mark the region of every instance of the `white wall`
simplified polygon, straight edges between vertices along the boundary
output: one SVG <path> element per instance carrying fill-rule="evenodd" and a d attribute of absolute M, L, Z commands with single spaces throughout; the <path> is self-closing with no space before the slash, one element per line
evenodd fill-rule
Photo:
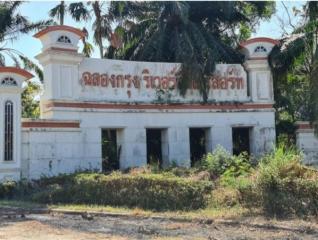
<path fill-rule="evenodd" d="M 232 127 L 243 126 L 252 127 L 251 140 L 251 153 L 257 156 L 269 151 L 273 148 L 275 141 L 275 122 L 273 109 L 258 111 L 244 110 L 228 111 L 190 110 L 167 110 L 163 111 L 157 110 L 110 110 L 82 109 L 68 108 L 66 111 L 61 108 L 54 108 L 52 118 L 68 120 L 70 118 L 81 121 L 81 130 L 87 135 L 90 142 L 97 143 L 92 147 L 97 147 L 94 151 L 101 151 L 98 144 L 101 140 L 101 129 L 108 128 L 121 129 L 118 138 L 118 144 L 122 146 L 120 167 L 123 168 L 138 166 L 142 166 L 146 164 L 146 128 L 155 128 L 166 129 L 167 133 L 166 137 L 168 144 L 168 159 L 170 163 L 175 162 L 182 166 L 190 166 L 190 153 L 189 128 L 194 127 L 202 127 L 211 129 L 211 140 L 209 149 L 215 149 L 217 145 L 221 145 L 232 153 Z M 87 149 L 92 146 L 84 144 L 82 148 Z"/>
<path fill-rule="evenodd" d="M 303 126 L 307 126 L 308 127 L 298 129 L 296 133 L 296 139 L 297 147 L 303 152 L 305 159 L 305 163 L 309 165 L 318 166 L 318 139 L 316 135 L 315 137 L 314 130 L 315 129 L 310 128 L 308 122 L 297 123 Z"/>
<path fill-rule="evenodd" d="M 55 128 L 23 128 L 22 135 L 22 177 L 34 179 L 39 178 L 42 176 L 50 176 L 57 175 L 61 173 L 71 173 L 77 170 L 101 170 L 100 141 L 98 144 L 91 141 L 90 136 L 88 136 L 79 129 Z"/>

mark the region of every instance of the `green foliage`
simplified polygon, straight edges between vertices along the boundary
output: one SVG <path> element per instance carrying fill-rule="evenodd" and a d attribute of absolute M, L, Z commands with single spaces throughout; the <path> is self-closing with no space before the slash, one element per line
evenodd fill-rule
<path fill-rule="evenodd" d="M 274 47 L 270 55 L 269 60 L 272 69 L 274 81 L 275 107 L 277 110 L 276 118 L 278 123 L 277 132 L 290 134 L 291 130 L 285 124 L 289 125 L 293 124 L 298 120 L 308 120 L 314 123 L 318 121 L 318 99 L 317 95 L 318 87 L 318 81 L 317 77 L 318 67 L 317 37 L 318 21 L 318 2 L 310 1 L 306 3 L 302 12 L 298 10 L 294 12 L 297 14 L 301 13 L 302 18 L 299 27 L 295 28 L 291 35 L 282 39 L 278 45 Z"/>
<path fill-rule="evenodd" d="M 220 187 L 212 191 L 212 198 L 211 198 L 209 206 L 213 208 L 228 207 L 232 207 L 238 205 L 240 205 L 240 195 L 238 191 L 234 188 L 230 188 L 226 187 L 227 188 Z"/>
<path fill-rule="evenodd" d="M 104 57 L 105 43 L 105 39 L 110 42 L 112 34 L 112 30 L 111 21 L 112 18 L 110 14 L 108 14 L 108 10 L 107 5 L 105 1 L 89 1 L 84 3 L 82 2 L 78 2 L 70 3 L 67 9 L 69 13 L 74 20 L 79 22 L 82 21 L 86 21 L 93 18 L 92 28 L 93 34 L 93 40 L 95 44 L 99 47 L 100 57 L 102 58 Z M 86 56 L 90 56 L 92 49 L 92 45 L 86 41 L 88 39 L 83 39 L 83 46 L 84 44 L 83 52 Z"/>
<path fill-rule="evenodd" d="M 60 3 L 49 11 L 49 16 L 53 18 L 57 18 L 59 21 L 60 25 L 64 25 L 64 19 L 66 10 L 66 6 L 65 1 L 60 1 Z"/>
<path fill-rule="evenodd" d="M 69 5 L 64 2 L 66 1 L 60 1 L 56 6 L 49 11 L 49 16 L 54 19 L 55 18 L 58 20 L 60 25 L 64 25 L 64 22 L 65 16 L 68 12 L 74 20 L 78 22 L 81 21 L 86 21 L 90 19 L 91 17 L 89 9 L 86 7 L 92 3 L 90 2 L 85 3 L 81 2 L 74 2 L 69 4 Z M 85 27 L 81 30 L 85 33 L 85 37 L 81 39 L 83 44 L 83 46 L 82 53 L 83 53 L 85 57 L 89 57 L 92 55 L 93 51 L 93 45 L 87 41 L 89 35 L 87 30 Z M 99 4 L 98 2 L 94 4 Z M 99 31 L 103 31 L 101 30 L 99 29 Z M 94 30 L 97 31 L 97 29 Z"/>
<path fill-rule="evenodd" d="M 291 174 L 291 177 L 299 177 L 301 173 L 291 172 L 293 170 L 301 170 L 302 166 L 300 162 L 301 160 L 301 156 L 295 148 L 291 148 L 284 146 L 279 146 L 274 152 L 265 156 L 261 161 L 259 165 L 259 181 L 266 184 L 266 181 L 270 181 L 273 179 L 278 179 L 285 178 L 289 176 L 288 174 Z"/>
<path fill-rule="evenodd" d="M 238 184 L 238 182 L 239 178 L 247 176 L 251 173 L 252 167 L 246 155 L 242 154 L 243 155 L 235 156 L 233 157 L 233 161 L 229 167 L 225 170 L 220 179 L 221 184 L 224 186 L 233 186 L 237 184 Z"/>
<path fill-rule="evenodd" d="M 51 21 L 46 21 L 30 22 L 27 17 L 22 15 L 17 11 L 23 2 L 19 1 L 4 1 L 0 3 L 0 41 L 1 45 L 0 50 L 0 65 L 6 65 L 5 61 L 6 57 L 11 58 L 17 67 L 20 67 L 21 62 L 19 60 L 20 57 L 25 66 L 25 56 L 20 52 L 14 49 L 5 47 L 5 43 L 8 41 L 13 41 L 17 39 L 22 34 L 26 34 L 31 32 L 35 30 L 39 30 L 47 25 L 51 24 Z"/>
<path fill-rule="evenodd" d="M 116 30 L 123 40 L 123 47 L 116 50 L 110 47 L 108 57 L 113 58 L 127 59 L 148 61 L 171 62 L 181 62 L 182 66 L 179 73 L 179 79 L 178 84 L 181 94 L 185 94 L 194 79 L 201 93 L 204 101 L 207 101 L 208 85 L 208 79 L 213 73 L 215 68 L 215 64 L 220 62 L 233 63 L 239 63 L 243 61 L 243 57 L 235 48 L 234 44 L 228 44 L 228 40 L 237 36 L 234 31 L 241 28 L 242 38 L 249 36 L 248 26 L 252 29 L 252 23 L 255 19 L 270 16 L 272 12 L 270 6 L 274 6 L 274 3 L 264 2 L 203 2 L 193 1 L 187 2 L 182 1 L 178 2 L 128 2 L 122 3 L 112 2 L 110 6 L 110 13 L 119 24 Z"/>
<path fill-rule="evenodd" d="M 2 183 L 0 185 L 0 197 L 1 199 L 5 198 L 8 199 L 6 198 L 11 198 L 14 194 L 15 190 L 17 186 L 18 185 L 14 182 L 10 181 Z"/>
<path fill-rule="evenodd" d="M 217 146 L 217 148 L 212 152 L 214 153 L 209 153 L 201 159 L 202 168 L 210 172 L 212 176 L 217 177 L 223 174 L 233 161 L 231 154 L 226 151 L 223 147 L 219 146 Z"/>
<path fill-rule="evenodd" d="M 98 204 L 116 206 L 137 207 L 146 209 L 161 210 L 188 210 L 201 208 L 206 206 L 208 198 L 212 189 L 212 183 L 204 181 L 197 181 L 176 177 L 170 175 L 148 174 L 127 175 L 114 172 L 112 175 L 92 174 L 82 174 L 64 175 L 57 177 L 49 178 L 45 178 L 33 183 L 31 189 L 30 186 L 24 199 L 28 198 L 30 200 L 45 203 L 70 203 L 93 204 Z"/>
<path fill-rule="evenodd" d="M 267 214 L 271 215 L 275 215 L 280 217 L 292 215 L 302 216 L 311 215 L 317 215 L 318 204 L 317 200 L 318 194 L 318 180 L 312 180 L 297 178 L 293 180 L 288 178 L 283 178 L 285 179 L 273 180 L 263 185 L 260 185 L 262 203 L 264 209 Z"/>
<path fill-rule="evenodd" d="M 221 176 L 221 180 L 224 184 L 233 180 L 237 177 L 246 175 L 250 172 L 251 168 L 251 164 L 249 163 L 249 159 L 246 154 L 242 154 L 238 156 L 233 156 L 223 148 L 219 145 L 213 153 L 209 153 L 205 156 L 203 158 L 201 162 L 201 167 L 205 170 L 209 171 L 210 175 L 215 178 Z"/>
<path fill-rule="evenodd" d="M 35 100 L 35 96 L 39 94 L 40 90 L 40 85 L 36 84 L 38 83 L 31 82 L 29 81 L 23 91 L 21 96 L 22 106 L 22 117 L 25 118 L 39 118 L 40 114 L 39 101 L 37 100 Z"/>
<path fill-rule="evenodd" d="M 258 201 L 263 208 L 266 214 L 280 216 L 296 215 L 300 216 L 309 215 L 317 215 L 318 203 L 317 199 L 318 195 L 318 173 L 316 170 L 310 169 L 301 164 L 302 156 L 294 149 L 283 146 L 279 146 L 273 153 L 264 157 L 260 163 L 254 184 L 250 183 L 250 192 L 254 192 L 258 198 Z"/>

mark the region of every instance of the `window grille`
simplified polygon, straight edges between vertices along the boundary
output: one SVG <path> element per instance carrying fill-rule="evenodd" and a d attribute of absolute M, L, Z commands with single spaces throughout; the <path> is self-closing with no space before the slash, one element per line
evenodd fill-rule
<path fill-rule="evenodd" d="M 6 101 L 5 104 L 4 125 L 5 123 L 4 134 L 4 160 L 7 161 L 13 161 L 13 122 L 14 124 L 13 116 L 13 103 L 10 101 Z"/>
<path fill-rule="evenodd" d="M 5 78 L 1 81 L 1 85 L 12 86 L 17 86 L 17 82 L 12 78 L 11 77 L 7 77 Z"/>
<path fill-rule="evenodd" d="M 71 41 L 67 36 L 63 35 L 59 37 L 57 41 L 61 43 L 66 43 L 70 44 L 71 42 Z"/>

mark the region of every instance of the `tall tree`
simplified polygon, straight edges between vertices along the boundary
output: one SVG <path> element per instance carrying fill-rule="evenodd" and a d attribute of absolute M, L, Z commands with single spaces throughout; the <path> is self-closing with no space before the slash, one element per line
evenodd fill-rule
<path fill-rule="evenodd" d="M 22 107 L 22 117 L 25 118 L 38 118 L 40 115 L 40 111 L 39 102 L 36 98 L 36 97 L 40 92 L 41 88 L 40 85 L 34 82 L 27 82 L 29 83 L 25 86 L 21 95 Z"/>
<path fill-rule="evenodd" d="M 105 40 L 110 40 L 112 32 L 110 17 L 107 12 L 107 7 L 105 1 L 93 1 L 91 2 L 86 2 L 86 5 L 82 2 L 71 3 L 69 6 L 69 11 L 71 15 L 76 21 L 80 21 L 84 20 L 85 21 L 90 18 L 94 17 L 94 21 L 92 25 L 92 29 L 94 34 L 93 38 L 95 43 L 99 49 L 101 59 L 104 57 L 105 45 Z"/>
<path fill-rule="evenodd" d="M 229 41 L 239 27 L 248 26 L 253 27 L 252 24 L 256 18 L 268 17 L 274 12 L 274 3 L 266 2 L 243 2 L 239 1 L 227 2 L 209 2 L 193 1 L 190 2 L 112 2 L 109 10 L 110 14 L 119 24 L 115 32 L 121 36 L 123 43 L 122 47 L 117 49 L 112 46 L 108 48 L 107 56 L 115 58 L 150 61 L 177 62 L 182 63 L 179 81 L 179 86 L 181 94 L 185 94 L 192 80 L 196 81 L 204 100 L 207 101 L 208 93 L 208 80 L 214 71 L 216 63 L 222 62 L 233 63 L 241 63 L 244 58 L 234 47 L 235 43 Z"/>
<path fill-rule="evenodd" d="M 64 25 L 64 20 L 67 9 L 67 7 L 65 3 L 65 1 L 59 1 L 61 2 L 49 11 L 49 16 L 53 18 L 57 18 L 57 21 L 58 19 L 60 25 Z"/>
<path fill-rule="evenodd" d="M 301 24 L 295 28 L 292 34 L 283 38 L 278 46 L 274 47 L 270 55 L 270 63 L 272 68 L 274 80 L 277 115 L 277 119 L 280 124 L 278 130 L 284 132 L 291 129 L 290 127 L 296 120 L 309 120 L 314 124 L 317 133 L 318 107 L 318 51 L 317 45 L 318 23 L 318 2 L 307 2 L 304 6 L 303 11 L 296 11 L 296 13 L 302 15 Z"/>

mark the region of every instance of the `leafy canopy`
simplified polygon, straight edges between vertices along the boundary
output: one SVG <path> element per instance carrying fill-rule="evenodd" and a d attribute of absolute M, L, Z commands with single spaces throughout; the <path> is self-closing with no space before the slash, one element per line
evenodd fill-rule
<path fill-rule="evenodd" d="M 303 11 L 296 11 L 296 14 L 302 13 L 302 20 L 300 25 L 296 27 L 291 35 L 281 39 L 280 44 L 274 47 L 269 58 L 273 74 L 277 114 L 278 121 L 282 126 L 289 122 L 291 126 L 297 120 L 310 120 L 317 128 L 318 112 L 318 50 L 317 46 L 318 40 L 317 36 L 318 28 L 318 2 L 307 2 L 304 6 Z"/>
<path fill-rule="evenodd" d="M 192 80 L 195 80 L 202 94 L 204 101 L 207 101 L 208 80 L 214 71 L 216 63 L 242 63 L 244 57 L 235 49 L 236 45 L 236 40 L 241 40 L 250 36 L 249 28 L 253 30 L 257 21 L 261 18 L 268 18 L 273 13 L 274 9 L 275 3 L 271 2 L 243 2 L 239 1 L 227 2 L 207 2 L 193 1 L 189 2 L 112 2 L 110 6 L 109 13 L 118 24 L 115 33 L 121 37 L 122 42 L 122 46 L 118 48 L 110 45 L 106 57 L 133 60 L 168 62 L 178 62 L 182 63 L 179 79 L 179 86 L 181 94 L 185 94 Z"/>

